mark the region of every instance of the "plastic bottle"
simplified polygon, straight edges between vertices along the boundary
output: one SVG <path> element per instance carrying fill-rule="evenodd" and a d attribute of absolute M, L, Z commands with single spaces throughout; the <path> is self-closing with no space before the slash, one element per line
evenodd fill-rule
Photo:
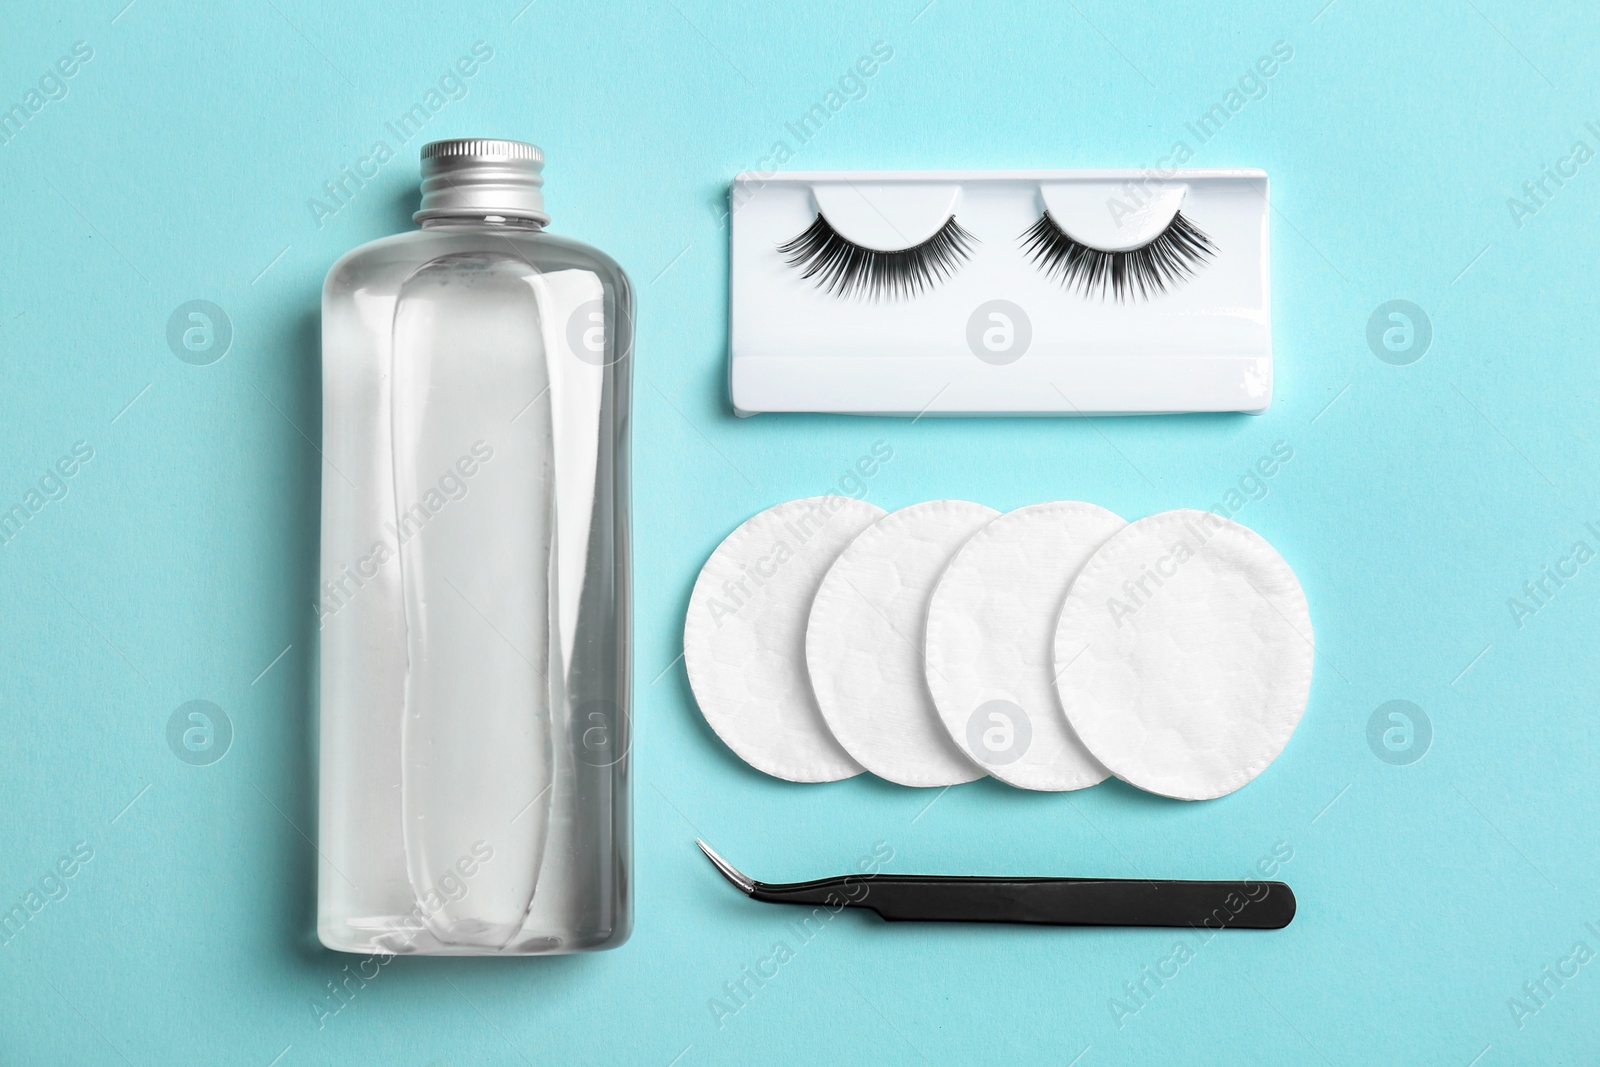
<path fill-rule="evenodd" d="M 423 147 L 420 229 L 366 244 L 336 262 L 323 291 L 323 472 L 320 603 L 320 762 L 318 935 L 329 948 L 364 953 L 543 955 L 614 947 L 630 932 L 629 680 L 629 418 L 632 322 L 630 286 L 619 266 L 597 250 L 545 232 L 541 149 L 512 140 L 450 140 Z"/>

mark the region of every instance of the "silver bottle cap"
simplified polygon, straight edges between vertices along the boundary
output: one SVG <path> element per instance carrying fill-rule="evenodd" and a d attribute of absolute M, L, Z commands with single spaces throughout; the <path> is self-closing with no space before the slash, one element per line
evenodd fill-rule
<path fill-rule="evenodd" d="M 453 139 L 428 143 L 421 149 L 421 209 L 413 215 L 416 222 L 447 216 L 499 216 L 534 220 L 542 225 L 549 222 L 542 200 L 542 176 L 543 154 L 539 147 L 524 142 L 490 139 Z"/>

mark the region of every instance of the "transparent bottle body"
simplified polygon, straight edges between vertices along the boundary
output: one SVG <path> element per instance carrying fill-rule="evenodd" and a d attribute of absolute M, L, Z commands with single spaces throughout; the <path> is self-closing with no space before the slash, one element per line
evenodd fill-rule
<path fill-rule="evenodd" d="M 325 946 L 353 952 L 494 955 L 559 953 L 613 947 L 630 931 L 628 432 L 631 302 L 627 280 L 615 263 L 591 248 L 518 224 L 460 218 L 366 245 L 341 259 L 328 276 L 323 295 L 323 483 L 319 633 L 320 657 L 318 934 Z"/>

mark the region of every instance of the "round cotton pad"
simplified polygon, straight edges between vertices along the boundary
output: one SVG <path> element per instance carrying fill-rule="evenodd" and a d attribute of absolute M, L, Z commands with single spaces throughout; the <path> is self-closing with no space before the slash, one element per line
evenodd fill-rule
<path fill-rule="evenodd" d="M 1000 516 L 973 537 L 954 557 L 931 597 L 926 633 L 926 680 L 945 728 L 961 750 L 993 776 L 1020 788 L 1061 791 L 1082 788 L 1104 781 L 1108 773 L 1075 738 L 1062 715 L 1053 685 L 1052 646 L 1061 604 L 1080 567 L 1102 543 L 1126 524 L 1107 510 L 1079 501 L 1032 505 Z"/>
<path fill-rule="evenodd" d="M 833 781 L 854 776 L 863 770 L 831 735 L 816 704 L 806 671 L 804 643 L 807 619 L 817 586 L 839 552 L 864 530 L 886 514 L 881 508 L 845 496 L 825 496 L 786 502 L 755 515 L 726 538 L 703 567 L 692 592 L 685 625 L 684 656 L 690 684 L 707 723 L 739 757 L 763 772 L 795 782 Z"/>
<path fill-rule="evenodd" d="M 1179 799 L 1210 799 L 1232 792 L 1258 775 L 1281 751 L 1306 708 L 1312 671 L 1313 634 L 1305 597 L 1293 572 L 1273 548 L 1255 532 L 1208 512 L 1178 509 L 1140 519 L 1109 540 L 1082 569 L 1065 602 L 1055 637 L 1058 693 L 1071 725 L 1090 751 L 1118 777 L 1141 789 Z"/>
<path fill-rule="evenodd" d="M 818 704 L 834 736 L 853 757 L 877 776 L 905 786 L 946 786 L 971 781 L 985 774 L 952 741 L 939 720 L 924 680 L 923 646 L 929 599 L 948 561 L 968 539 L 1000 514 L 982 505 L 958 500 L 937 500 L 897 510 L 860 534 L 840 555 L 822 581 L 812 605 L 806 636 L 807 664 Z"/>

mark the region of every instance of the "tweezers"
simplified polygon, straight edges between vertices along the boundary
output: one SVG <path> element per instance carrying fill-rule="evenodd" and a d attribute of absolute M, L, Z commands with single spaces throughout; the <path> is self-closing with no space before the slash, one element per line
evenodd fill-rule
<path fill-rule="evenodd" d="M 1281 929 L 1290 923 L 1296 913 L 1296 899 L 1288 884 L 1276 881 L 1210 881 L 1032 877 L 1028 878 L 913 875 L 879 873 L 840 876 L 793 883 L 763 883 L 743 874 L 700 839 L 697 845 L 730 883 L 752 899 L 769 903 L 864 908 L 891 922 L 963 922 L 1126 927 L 1187 927 L 1211 929 Z"/>

